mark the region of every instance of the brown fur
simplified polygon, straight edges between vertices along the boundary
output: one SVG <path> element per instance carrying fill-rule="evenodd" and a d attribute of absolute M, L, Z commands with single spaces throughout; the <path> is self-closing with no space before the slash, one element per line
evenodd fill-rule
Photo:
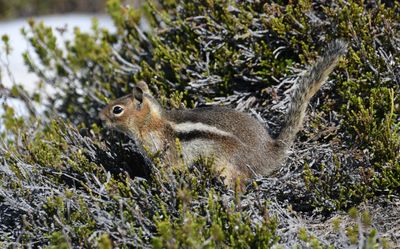
<path fill-rule="evenodd" d="M 159 150 L 166 150 L 166 158 L 172 165 L 178 163 L 179 156 L 175 144 L 175 139 L 179 137 L 182 147 L 182 151 L 185 162 L 189 163 L 201 156 L 215 157 L 216 166 L 227 178 L 227 183 L 238 177 L 246 179 L 255 175 L 268 175 L 281 165 L 286 155 L 286 151 L 293 142 L 296 134 L 302 125 L 306 109 L 310 99 L 325 81 L 335 66 L 339 56 L 345 53 L 346 47 L 342 41 L 335 41 L 329 45 L 326 52 L 298 82 L 298 87 L 294 92 L 285 123 L 277 139 L 272 139 L 262 124 L 249 115 L 224 107 L 199 108 L 192 110 L 163 110 L 156 100 L 150 94 L 146 84 L 142 81 L 134 88 L 132 94 L 113 101 L 101 111 L 100 118 L 105 121 L 107 125 L 128 134 L 140 142 L 151 151 L 155 153 Z M 113 114 L 113 108 L 117 105 L 125 109 L 122 114 L 118 115 Z"/>

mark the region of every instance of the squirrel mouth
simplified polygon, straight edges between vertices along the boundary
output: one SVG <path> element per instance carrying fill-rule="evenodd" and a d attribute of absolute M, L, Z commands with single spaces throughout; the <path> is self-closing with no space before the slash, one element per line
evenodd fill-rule
<path fill-rule="evenodd" d="M 108 120 L 107 116 L 103 113 L 105 111 L 103 110 L 102 110 L 99 115 L 99 119 L 104 122 L 107 121 L 108 121 Z"/>
<path fill-rule="evenodd" d="M 109 128 L 115 128 L 115 125 L 111 122 L 109 121 L 111 120 L 105 120 L 104 122 L 106 127 Z"/>

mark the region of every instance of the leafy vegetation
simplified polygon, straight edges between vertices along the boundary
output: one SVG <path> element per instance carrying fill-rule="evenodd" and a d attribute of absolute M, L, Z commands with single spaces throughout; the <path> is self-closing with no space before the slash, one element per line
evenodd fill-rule
<path fill-rule="evenodd" d="M 295 3 L 282 1 L 151 1 L 136 9 L 123 5 L 117 0 L 108 0 L 107 9 L 116 26 L 116 33 L 101 28 L 95 20 L 90 34 L 74 28 L 74 39 L 58 41 L 54 30 L 32 19 L 23 34 L 29 40 L 35 55 L 28 52 L 23 55 L 26 65 L 41 78 L 34 93 L 27 93 L 20 85 L 8 90 L 0 83 L 1 98 L 18 99 L 27 105 L 28 117 L 17 117 L 9 105 L 3 104 L 0 153 L 0 235 L 6 247 L 26 245 L 59 248 L 79 247 L 210 248 L 220 247 L 257 248 L 304 246 L 316 248 L 359 246 L 389 248 L 400 239 L 388 231 L 398 225 L 389 215 L 396 216 L 400 186 L 400 88 L 399 3 L 351 1 L 299 1 Z M 254 110 L 267 120 L 267 125 L 273 134 L 279 130 L 290 90 L 301 69 L 312 63 L 328 42 L 340 37 L 348 42 L 349 52 L 340 62 L 327 85 L 312 103 L 306 123 L 286 164 L 273 177 L 250 180 L 243 192 L 226 188 L 209 159 L 200 159 L 195 165 L 166 165 L 154 155 L 148 155 L 132 141 L 120 134 L 102 130 L 97 114 L 109 99 L 126 94 L 138 80 L 145 80 L 165 108 L 218 104 L 229 105 L 245 111 Z M 3 50 L 6 55 L 12 42 L 3 36 Z M 383 219 L 388 226 L 378 226 Z M 313 226 L 317 221 L 321 224 L 320 229 Z M 50 86 L 52 95 L 45 93 Z M 386 212 L 372 213 L 379 209 Z"/>

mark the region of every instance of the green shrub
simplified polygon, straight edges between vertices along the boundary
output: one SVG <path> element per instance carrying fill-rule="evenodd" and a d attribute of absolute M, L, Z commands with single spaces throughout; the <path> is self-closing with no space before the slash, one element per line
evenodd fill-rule
<path fill-rule="evenodd" d="M 295 3 L 252 1 L 151 1 L 138 9 L 122 6 L 119 0 L 110 0 L 106 7 L 116 26 L 116 33 L 102 29 L 94 19 L 92 31 L 87 33 L 75 28 L 73 40 L 58 43 L 53 29 L 32 19 L 23 34 L 29 41 L 38 60 L 33 60 L 33 55 L 27 52 L 23 56 L 29 69 L 40 77 L 37 91 L 29 94 L 17 86 L 6 91 L 8 97 L 22 100 L 30 111 L 27 118 L 16 117 L 13 109 L 5 105 L 2 121 L 7 130 L 1 130 L 0 157 L 0 211 L 5 210 L 14 217 L 13 222 L 5 218 L 6 228 L 0 227 L 5 246 L 40 245 L 59 247 L 128 247 L 189 248 L 199 244 L 204 247 L 267 248 L 284 241 L 294 246 L 309 245 L 315 248 L 344 245 L 365 238 L 375 247 L 378 243 L 374 232 L 362 230 L 359 224 L 346 227 L 349 236 L 339 241 L 327 240 L 309 232 L 313 225 L 300 230 L 285 228 L 283 224 L 290 226 L 294 215 L 285 209 L 292 208 L 309 218 L 311 213 L 328 217 L 339 210 L 346 210 L 367 200 L 383 198 L 388 202 L 399 194 L 400 164 L 399 103 L 399 49 L 396 45 L 399 38 L 399 4 L 388 7 L 381 3 L 356 1 L 299 1 Z M 317 118 L 307 118 L 305 131 L 300 133 L 296 146 L 310 152 L 302 161 L 291 159 L 282 170 L 291 176 L 277 175 L 278 180 L 260 179 L 249 183 L 244 193 L 228 190 L 207 159 L 183 167 L 170 167 L 146 154 L 132 141 L 121 134 L 102 130 L 98 113 L 108 100 L 126 94 L 138 80 L 145 80 L 165 108 L 178 107 L 182 103 L 189 107 L 208 104 L 222 104 L 252 108 L 267 118 L 273 134 L 279 130 L 283 114 L 276 102 L 285 100 L 299 69 L 312 62 L 328 42 L 338 38 L 345 39 L 349 45 L 349 53 L 339 64 L 330 78 L 329 90 L 321 91 L 311 105 Z M 45 95 L 42 89 L 50 86 L 56 91 L 52 96 Z M 140 27 L 144 16 L 150 27 L 144 31 Z M 35 104 L 42 104 L 45 110 L 38 116 Z M 12 43 L 4 36 L 3 40 L 5 52 Z M 365 237 L 358 237 L 360 230 Z"/>

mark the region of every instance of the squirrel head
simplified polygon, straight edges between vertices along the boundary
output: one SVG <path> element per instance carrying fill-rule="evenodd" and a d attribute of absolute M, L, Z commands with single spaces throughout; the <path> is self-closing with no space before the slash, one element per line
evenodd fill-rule
<path fill-rule="evenodd" d="M 145 82 L 140 81 L 133 89 L 131 94 L 125 96 L 112 101 L 102 109 L 99 116 L 102 121 L 110 128 L 118 130 L 134 137 L 140 137 L 141 131 L 153 121 L 161 116 L 161 108 L 157 101 L 151 96 L 148 86 Z"/>

